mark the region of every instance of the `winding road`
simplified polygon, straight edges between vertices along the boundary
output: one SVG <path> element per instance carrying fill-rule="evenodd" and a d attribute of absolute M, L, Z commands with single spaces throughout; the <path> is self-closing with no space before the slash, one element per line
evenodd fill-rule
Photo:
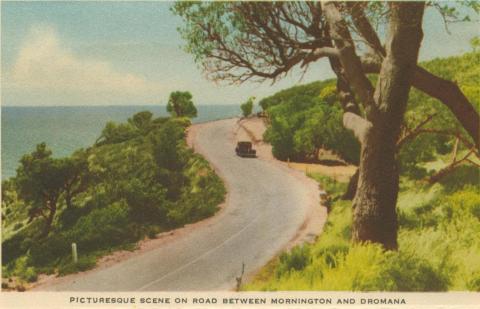
<path fill-rule="evenodd" d="M 212 219 L 199 226 L 190 232 L 145 253 L 120 262 L 105 268 L 91 271 L 56 282 L 39 286 L 34 290 L 69 291 L 180 291 L 233 290 L 236 285 L 236 277 L 240 276 L 244 264 L 246 274 L 252 273 L 264 265 L 293 239 L 309 214 L 311 188 L 307 188 L 301 180 L 279 164 L 268 160 L 239 158 L 235 155 L 234 150 L 236 141 L 237 119 L 228 119 L 198 125 L 194 140 L 195 150 L 204 155 L 214 166 L 226 183 L 229 192 L 225 208 Z"/>

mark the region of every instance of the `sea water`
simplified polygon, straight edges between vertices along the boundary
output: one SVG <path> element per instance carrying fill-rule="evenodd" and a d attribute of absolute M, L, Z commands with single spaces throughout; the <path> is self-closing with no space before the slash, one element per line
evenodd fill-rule
<path fill-rule="evenodd" d="M 151 111 L 155 117 L 168 116 L 165 106 L 83 106 L 61 107 L 12 107 L 2 106 L 1 111 L 1 174 L 3 180 L 15 175 L 20 160 L 23 155 L 34 151 L 37 144 L 45 142 L 52 151 L 55 157 L 62 157 L 67 156 L 77 149 L 87 147 L 93 144 L 100 135 L 107 121 L 124 122 L 135 113 L 146 110 Z M 198 116 L 191 121 L 196 123 L 232 117 L 240 115 L 241 111 L 238 105 L 197 105 Z"/>

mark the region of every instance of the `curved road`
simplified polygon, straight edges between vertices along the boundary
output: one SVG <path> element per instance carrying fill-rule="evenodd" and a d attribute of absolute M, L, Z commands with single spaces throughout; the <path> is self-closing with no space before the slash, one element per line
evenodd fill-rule
<path fill-rule="evenodd" d="M 226 208 L 213 220 L 178 238 L 146 253 L 126 260 L 107 268 L 92 271 L 61 282 L 38 287 L 37 290 L 122 291 L 211 290 L 232 290 L 236 284 L 236 277 L 240 275 L 244 262 L 246 275 L 264 265 L 293 238 L 305 219 L 308 206 L 307 197 L 309 193 L 302 182 L 275 163 L 256 159 L 246 159 L 237 157 L 234 153 L 235 142 L 236 119 L 228 119 L 200 125 L 196 128 L 195 146 L 217 169 L 227 184 L 229 192 Z"/>

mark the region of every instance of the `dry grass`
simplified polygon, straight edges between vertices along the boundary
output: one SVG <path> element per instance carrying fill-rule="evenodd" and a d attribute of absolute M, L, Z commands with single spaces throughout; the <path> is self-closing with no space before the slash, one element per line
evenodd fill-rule
<path fill-rule="evenodd" d="M 307 173 L 318 173 L 323 175 L 328 176 L 340 182 L 347 182 L 350 178 L 356 171 L 357 167 L 352 165 L 344 166 L 330 166 L 318 164 L 303 163 L 289 162 L 288 165 L 291 168 L 306 172 Z"/>

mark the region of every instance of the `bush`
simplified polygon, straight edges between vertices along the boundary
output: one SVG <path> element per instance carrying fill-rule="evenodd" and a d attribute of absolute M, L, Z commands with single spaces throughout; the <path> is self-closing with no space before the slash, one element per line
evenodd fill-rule
<path fill-rule="evenodd" d="M 22 280 L 28 282 L 34 282 L 36 281 L 38 276 L 35 268 L 31 266 L 29 266 L 29 262 L 28 258 L 25 256 L 16 260 L 14 264 L 12 272 L 8 272 L 10 275 L 17 276 Z"/>
<path fill-rule="evenodd" d="M 32 244 L 29 255 L 32 264 L 38 267 L 43 266 L 52 265 L 56 263 L 60 258 L 71 253 L 71 241 L 65 233 L 60 234 L 54 234 L 42 241 L 37 241 Z"/>
<path fill-rule="evenodd" d="M 316 83 L 288 89 L 263 100 L 259 103 L 267 107 L 266 111 L 269 116 L 269 125 L 264 135 L 265 140 L 272 144 L 273 155 L 280 160 L 293 160 L 297 161 L 312 160 L 317 160 L 318 149 L 322 148 L 330 150 L 345 160 L 352 163 L 358 163 L 360 147 L 352 132 L 345 129 L 342 124 L 343 111 L 338 104 L 331 104 L 331 100 L 335 98 L 331 93 L 331 81 L 327 82 Z M 311 88 L 310 91 L 303 91 L 305 88 Z"/>
<path fill-rule="evenodd" d="M 68 274 L 75 273 L 81 271 L 85 271 L 92 268 L 96 265 L 96 258 L 93 254 L 89 256 L 83 256 L 79 257 L 78 261 L 79 262 L 75 263 L 72 261 L 66 262 L 60 265 L 58 272 L 59 276 L 64 276 Z"/>
<path fill-rule="evenodd" d="M 58 209 L 50 234 L 46 237 L 41 236 L 44 220 L 38 217 L 24 226 L 14 223 L 28 218 L 27 208 L 19 197 L 14 181 L 3 182 L 2 191 L 7 198 L 5 202 L 13 217 L 9 231 L 16 229 L 10 238 L 5 237 L 2 243 L 3 263 L 7 274 L 12 274 L 15 267 L 15 261 L 22 257 L 28 259 L 28 263 L 20 272 L 32 281 L 36 272 L 52 272 L 59 267 L 62 274 L 82 270 L 91 264 L 85 256 L 93 259 L 97 256 L 118 248 L 126 246 L 145 236 L 154 237 L 158 232 L 213 215 L 224 198 L 225 189 L 221 180 L 215 174 L 207 162 L 188 148 L 185 142 L 185 129 L 192 123 L 189 119 L 181 117 L 152 119 L 151 112 L 142 112 L 136 114 L 125 123 L 121 124 L 111 123 L 107 124 L 96 144 L 85 151 L 85 164 L 89 166 L 80 184 L 74 184 L 72 190 L 77 191 L 77 185 L 86 189 L 71 200 L 72 204 L 65 208 L 65 200 L 62 193 L 57 204 Z M 74 266 L 71 262 L 71 244 L 76 242 L 81 260 Z"/>
<path fill-rule="evenodd" d="M 246 117 L 250 116 L 252 114 L 253 108 L 253 103 L 254 99 L 255 98 L 251 97 L 244 103 L 240 105 L 242 112 L 243 116 Z"/>
<path fill-rule="evenodd" d="M 448 277 L 440 271 L 435 269 L 427 260 L 417 257 L 413 254 L 407 254 L 401 251 L 399 252 L 392 252 L 388 253 L 385 268 L 385 273 L 381 274 L 392 281 L 388 283 L 383 287 L 385 290 L 398 291 L 445 291 L 448 289 L 449 281 Z"/>
<path fill-rule="evenodd" d="M 278 278 L 294 269 L 298 271 L 303 269 L 307 266 L 310 261 L 310 251 L 308 246 L 297 246 L 292 249 L 289 253 L 282 253 L 279 258 L 279 262 L 278 267 L 276 270 L 276 275 Z"/>
<path fill-rule="evenodd" d="M 467 282 L 467 286 L 468 290 L 473 291 L 480 292 L 480 272 L 475 272 L 477 273 L 474 273 L 471 279 Z"/>
<path fill-rule="evenodd" d="M 67 233 L 68 237 L 72 242 L 76 242 L 80 252 L 89 252 L 100 249 L 109 248 L 131 241 L 135 240 L 132 235 L 132 232 L 129 228 L 129 208 L 125 201 L 121 201 L 104 208 L 94 210 L 87 215 L 79 219 L 73 228 Z"/>
<path fill-rule="evenodd" d="M 282 255 L 269 275 L 246 285 L 243 289 L 252 290 L 342 290 L 365 291 L 413 291 L 480 290 L 480 231 L 480 222 L 478 216 L 480 201 L 480 195 L 476 187 L 466 186 L 461 190 L 451 194 L 440 185 L 422 187 L 416 186 L 414 182 L 403 180 L 398 206 L 400 216 L 399 251 L 385 251 L 378 245 L 369 244 L 351 245 L 351 201 L 336 201 L 320 236 L 315 244 L 308 246 L 308 250 L 300 247 Z M 326 186 L 331 185 L 335 191 L 335 183 L 323 177 L 315 177 L 324 182 Z"/>
<path fill-rule="evenodd" d="M 129 210 L 125 202 L 118 202 L 107 207 L 91 211 L 88 215 L 81 217 L 75 225 L 69 230 L 58 234 L 54 234 L 43 241 L 34 243 L 31 248 L 30 253 L 30 257 L 33 265 L 38 266 L 42 266 L 53 265 L 59 262 L 62 258 L 71 254 L 71 244 L 76 242 L 79 254 L 86 254 L 96 250 L 110 248 L 134 240 L 135 235 L 129 228 L 128 214 Z"/>
<path fill-rule="evenodd" d="M 29 246 L 26 245 L 25 238 L 27 236 L 22 233 L 18 233 L 10 238 L 2 242 L 2 262 L 4 265 L 9 263 L 27 252 Z"/>

